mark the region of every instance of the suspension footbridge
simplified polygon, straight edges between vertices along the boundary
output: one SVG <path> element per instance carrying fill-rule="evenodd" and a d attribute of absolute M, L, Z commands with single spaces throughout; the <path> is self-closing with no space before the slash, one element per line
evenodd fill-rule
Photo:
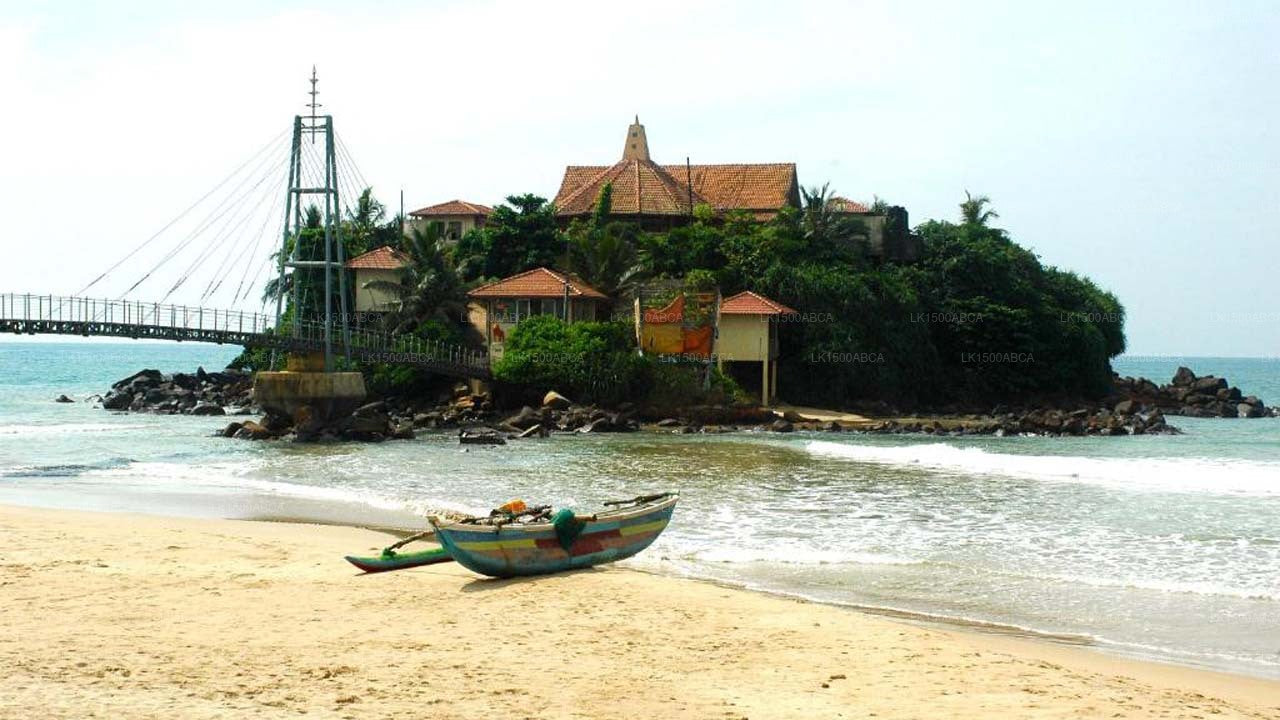
<path fill-rule="evenodd" d="M 374 314 L 349 312 L 354 295 L 345 265 L 349 245 L 368 251 L 368 234 L 378 219 L 379 209 L 349 149 L 336 134 L 332 115 L 318 115 L 314 71 L 308 115 L 295 115 L 291 130 L 280 133 L 155 233 L 123 255 L 78 292 L 67 295 L 0 293 L 0 332 L 107 337 L 229 344 L 300 354 L 323 355 L 325 371 L 334 371 L 337 359 L 417 366 L 452 377 L 488 379 L 488 358 L 481 350 L 383 330 L 380 323 L 351 323 Z M 96 296 L 112 285 L 120 289 L 103 297 Z"/>

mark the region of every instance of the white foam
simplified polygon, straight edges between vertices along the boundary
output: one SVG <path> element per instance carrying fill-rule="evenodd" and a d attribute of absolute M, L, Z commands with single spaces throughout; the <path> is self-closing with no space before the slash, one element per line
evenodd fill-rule
<path fill-rule="evenodd" d="M 936 471 L 1100 485 L 1126 490 L 1150 492 L 1209 493 L 1254 496 L 1280 496 L 1280 463 L 1234 459 L 1185 458 L 1115 458 L 997 453 L 974 447 L 958 447 L 943 443 L 916 444 L 901 446 L 858 445 L 825 441 L 809 441 L 806 449 L 815 454 L 873 464 L 923 468 Z"/>
<path fill-rule="evenodd" d="M 65 435 L 87 433 L 125 431 L 144 428 L 149 426 L 138 424 L 80 423 L 60 423 L 58 424 L 20 424 L 0 425 L 0 435 Z"/>
<path fill-rule="evenodd" d="M 831 565 L 852 564 L 875 565 L 914 565 L 922 563 L 912 559 L 886 554 L 848 550 L 820 549 L 792 544 L 781 543 L 765 547 L 747 547 L 719 545 L 695 551 L 688 557 L 699 562 L 730 564 L 749 563 L 762 563 L 792 565 Z"/>
<path fill-rule="evenodd" d="M 123 483 L 189 491 L 196 489 L 229 493 L 244 492 L 338 503 L 354 503 L 385 510 L 423 514 L 438 513 L 442 511 L 473 513 L 475 509 L 444 501 L 396 498 L 369 489 L 313 485 L 252 477 L 255 467 L 246 463 L 196 465 L 160 462 L 138 462 L 125 467 L 97 470 L 83 474 L 82 478 L 88 480 L 97 479 L 108 480 L 114 484 Z"/>

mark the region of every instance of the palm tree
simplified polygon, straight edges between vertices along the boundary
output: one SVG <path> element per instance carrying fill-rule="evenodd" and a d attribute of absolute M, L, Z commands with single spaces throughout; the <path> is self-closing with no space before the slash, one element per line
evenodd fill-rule
<path fill-rule="evenodd" d="M 638 229 L 634 224 L 619 222 L 609 222 L 601 226 L 578 224 L 570 228 L 568 235 L 568 270 L 608 296 L 613 297 L 633 290 L 643 278 L 645 273 L 635 242 Z"/>
<path fill-rule="evenodd" d="M 803 208 L 800 217 L 800 231 L 810 248 L 824 255 L 832 252 L 865 255 L 868 234 L 866 224 L 860 219 L 839 211 L 836 204 L 831 201 L 833 196 L 827 183 L 820 187 L 801 189 Z"/>
<path fill-rule="evenodd" d="M 385 321 L 393 333 L 411 332 L 429 320 L 438 320 L 454 324 L 461 323 L 466 311 L 466 299 L 464 286 L 441 248 L 439 229 L 435 224 L 428 224 L 425 229 L 413 228 L 409 237 L 404 239 L 404 253 L 408 260 L 398 280 L 372 280 L 362 284 L 364 289 L 386 292 L 396 298 Z"/>
<path fill-rule="evenodd" d="M 966 189 L 966 201 L 960 204 L 964 224 L 983 227 L 987 226 L 989 221 L 1000 216 L 995 210 L 983 209 L 992 202 L 986 194 L 975 197 Z"/>

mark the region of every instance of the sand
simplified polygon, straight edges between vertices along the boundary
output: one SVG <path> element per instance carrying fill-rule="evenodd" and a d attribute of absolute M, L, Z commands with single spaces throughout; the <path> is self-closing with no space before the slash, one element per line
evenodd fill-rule
<path fill-rule="evenodd" d="M 452 564 L 361 577 L 340 556 L 380 548 L 389 536 L 360 528 L 71 512 L 0 506 L 0 718 L 265 718 L 306 716 L 324 718 L 1013 718 L 1280 717 L 1280 683 L 1115 658 L 1095 652 L 969 632 L 919 627 L 848 610 L 613 567 L 520 581 L 484 580 Z"/>

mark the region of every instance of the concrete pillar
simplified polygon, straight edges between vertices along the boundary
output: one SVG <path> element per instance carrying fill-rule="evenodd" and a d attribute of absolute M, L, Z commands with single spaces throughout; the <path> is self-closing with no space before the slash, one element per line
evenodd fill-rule
<path fill-rule="evenodd" d="M 769 407 L 771 398 L 770 389 L 770 361 L 767 353 L 763 355 L 762 368 L 762 383 L 761 404 Z"/>

